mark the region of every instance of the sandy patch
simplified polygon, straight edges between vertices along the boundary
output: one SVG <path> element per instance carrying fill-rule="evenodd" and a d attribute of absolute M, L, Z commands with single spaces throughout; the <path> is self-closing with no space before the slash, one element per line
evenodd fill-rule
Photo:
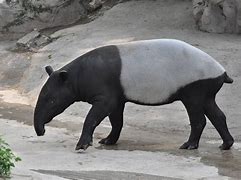
<path fill-rule="evenodd" d="M 2 101 L 9 103 L 22 104 L 26 105 L 30 105 L 29 99 L 23 96 L 16 90 L 12 89 L 7 89 L 9 90 L 0 90 L 0 99 L 2 99 Z"/>

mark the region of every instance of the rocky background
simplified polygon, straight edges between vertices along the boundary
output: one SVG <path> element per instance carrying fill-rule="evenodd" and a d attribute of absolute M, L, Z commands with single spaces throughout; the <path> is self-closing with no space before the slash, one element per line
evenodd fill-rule
<path fill-rule="evenodd" d="M 89 21 L 94 18 L 93 14 L 99 11 L 102 7 L 107 8 L 112 6 L 120 2 L 120 0 L 50 0 L 52 1 L 44 0 L 2 0 L 0 7 L 0 25 L 1 39 L 15 39 L 20 37 L 27 33 L 32 31 L 35 29 L 41 30 L 45 29 L 65 27 L 72 24 Z M 199 30 L 208 32 L 219 33 L 241 33 L 241 0 L 193 0 L 193 16 L 195 20 L 196 26 Z"/>
<path fill-rule="evenodd" d="M 8 38 L 15 39 L 22 36 L 27 33 L 32 31 L 36 29 L 40 30 L 52 28 L 62 28 L 75 23 L 82 22 L 86 21 L 93 13 L 101 9 L 102 5 L 105 4 L 105 8 L 109 6 L 113 6 L 119 0 L 55 0 L 5 0 L 0 5 L 0 32 L 5 35 L 2 35 L 2 38 Z"/>
<path fill-rule="evenodd" d="M 193 12 L 197 28 L 203 31 L 218 33 L 241 33 L 241 1 L 239 0 L 193 0 Z"/>

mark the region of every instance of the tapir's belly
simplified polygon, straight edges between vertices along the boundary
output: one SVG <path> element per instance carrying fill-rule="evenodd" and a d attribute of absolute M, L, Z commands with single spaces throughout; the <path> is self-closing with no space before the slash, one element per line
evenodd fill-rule
<path fill-rule="evenodd" d="M 136 101 L 141 103 L 156 104 L 164 102 L 179 89 L 195 81 L 213 78 L 217 77 L 224 73 L 223 67 L 207 54 L 196 48 L 183 42 L 174 40 L 155 40 L 144 43 L 132 43 L 124 45 L 119 45 L 118 47 L 122 63 L 120 80 L 124 91 L 124 94 L 128 100 Z"/>

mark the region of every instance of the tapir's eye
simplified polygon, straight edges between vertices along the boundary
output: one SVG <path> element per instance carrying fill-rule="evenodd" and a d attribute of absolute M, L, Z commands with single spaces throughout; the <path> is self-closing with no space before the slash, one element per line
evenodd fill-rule
<path fill-rule="evenodd" d="M 49 104 L 54 104 L 55 102 L 56 101 L 52 98 L 48 98 L 47 101 Z"/>

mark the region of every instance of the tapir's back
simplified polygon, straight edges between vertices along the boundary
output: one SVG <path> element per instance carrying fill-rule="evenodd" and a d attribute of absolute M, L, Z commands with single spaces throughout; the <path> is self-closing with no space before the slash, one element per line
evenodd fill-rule
<path fill-rule="evenodd" d="M 139 41 L 125 44 L 117 45 L 120 54 L 122 66 L 120 79 L 125 95 L 129 100 L 136 101 L 143 103 L 152 104 L 160 103 L 166 100 L 180 88 L 193 82 L 217 77 L 221 75 L 225 72 L 224 68 L 210 56 L 202 51 L 184 42 L 176 40 L 166 39 L 162 39 L 156 40 Z"/>

